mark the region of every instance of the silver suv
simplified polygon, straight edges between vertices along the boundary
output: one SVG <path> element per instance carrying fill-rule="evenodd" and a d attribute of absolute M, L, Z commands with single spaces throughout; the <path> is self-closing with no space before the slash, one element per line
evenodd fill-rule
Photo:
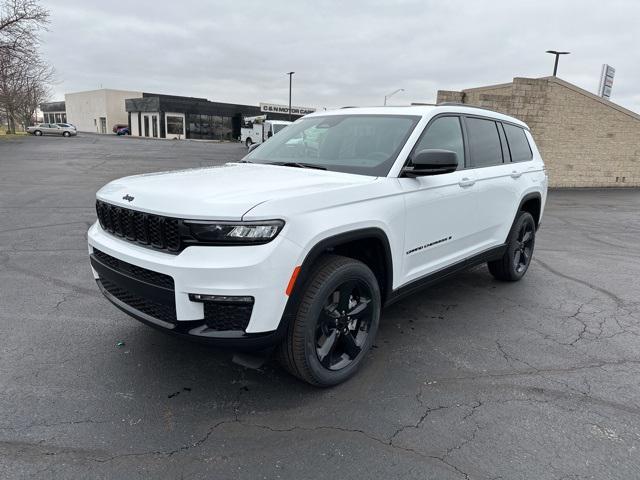
<path fill-rule="evenodd" d="M 28 127 L 27 132 L 37 136 L 48 135 L 61 135 L 65 137 L 69 137 L 77 134 L 76 129 L 70 126 L 65 127 L 58 124 L 50 123 L 42 123 L 37 125 Z"/>

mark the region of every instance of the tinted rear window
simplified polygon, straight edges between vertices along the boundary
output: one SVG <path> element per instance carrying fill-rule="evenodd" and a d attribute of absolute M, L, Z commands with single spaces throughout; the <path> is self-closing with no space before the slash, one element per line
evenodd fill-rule
<path fill-rule="evenodd" d="M 480 167 L 503 164 L 502 149 L 496 123 L 494 121 L 476 118 L 466 118 L 466 123 L 472 167 Z"/>
<path fill-rule="evenodd" d="M 533 156 L 532 152 L 524 131 L 522 128 L 507 124 L 503 124 L 509 146 L 512 161 L 515 162 L 531 160 Z"/>

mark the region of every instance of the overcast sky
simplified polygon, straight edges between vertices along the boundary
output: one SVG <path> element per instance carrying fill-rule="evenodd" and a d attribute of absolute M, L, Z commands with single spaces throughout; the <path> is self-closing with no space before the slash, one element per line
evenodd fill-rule
<path fill-rule="evenodd" d="M 611 100 L 640 113 L 640 1 L 535 0 L 393 1 L 258 0 L 228 1 L 183 0 L 127 1 L 66 0 L 44 3 L 51 11 L 50 31 L 43 36 L 44 53 L 57 70 L 58 80 L 52 100 L 63 99 L 64 93 L 99 88 L 110 88 L 201 97 L 216 101 L 250 104 L 261 102 L 288 103 L 288 71 L 293 71 L 293 105 L 319 107 L 382 104 L 384 95 L 402 87 L 406 90 L 393 97 L 393 103 L 432 102 L 438 89 L 460 89 L 510 81 L 514 76 L 537 77 L 551 75 L 554 60 L 545 49 L 568 50 L 572 54 L 561 58 L 558 77 L 596 93 L 602 62 L 617 68 Z"/>

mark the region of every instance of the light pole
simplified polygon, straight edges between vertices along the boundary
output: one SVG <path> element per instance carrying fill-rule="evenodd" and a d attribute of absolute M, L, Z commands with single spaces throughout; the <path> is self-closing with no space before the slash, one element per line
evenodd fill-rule
<path fill-rule="evenodd" d="M 292 88 L 292 75 L 296 72 L 291 71 L 286 74 L 289 75 L 289 121 L 291 121 L 291 108 Z"/>
<path fill-rule="evenodd" d="M 405 90 L 402 88 L 400 88 L 391 93 L 387 95 L 385 95 L 384 100 L 384 104 L 386 107 L 387 101 L 387 99 L 400 92 Z"/>
<path fill-rule="evenodd" d="M 570 54 L 570 52 L 560 51 L 551 50 L 547 50 L 546 53 L 552 54 L 555 55 L 555 59 L 553 72 L 553 76 L 556 76 L 558 67 L 559 56 L 562 55 Z"/>

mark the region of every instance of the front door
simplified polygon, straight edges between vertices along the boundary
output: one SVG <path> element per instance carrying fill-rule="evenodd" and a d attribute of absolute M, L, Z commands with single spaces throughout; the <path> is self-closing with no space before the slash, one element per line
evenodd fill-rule
<path fill-rule="evenodd" d="M 143 127 L 144 135 L 145 137 L 149 137 L 149 117 L 148 115 L 144 115 L 143 118 Z"/>
<path fill-rule="evenodd" d="M 466 157 L 461 122 L 459 116 L 439 116 L 431 121 L 414 148 L 412 153 L 427 149 L 443 149 L 457 152 L 459 165 L 458 170 L 452 173 L 411 178 L 398 178 L 404 192 L 406 214 L 405 245 L 403 255 L 403 284 L 412 281 L 464 259 L 477 249 L 478 238 L 475 234 L 477 226 L 474 196 L 476 190 L 474 170 L 465 169 Z"/>

